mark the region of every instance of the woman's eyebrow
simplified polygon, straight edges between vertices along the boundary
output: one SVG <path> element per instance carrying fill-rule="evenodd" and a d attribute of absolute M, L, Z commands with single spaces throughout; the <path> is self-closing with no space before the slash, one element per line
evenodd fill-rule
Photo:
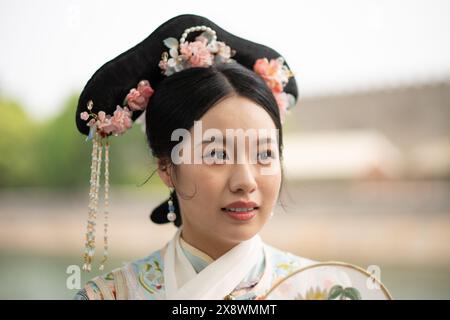
<path fill-rule="evenodd" d="M 210 136 L 212 137 L 208 137 L 201 141 L 201 144 L 210 143 L 216 142 L 218 143 L 223 142 L 221 143 L 225 142 L 226 138 L 223 139 L 223 141 L 220 141 L 220 139 L 216 139 L 215 136 Z"/>
<path fill-rule="evenodd" d="M 222 142 L 223 143 L 227 141 L 226 137 L 225 136 L 221 142 L 220 140 L 216 141 L 215 137 L 211 137 L 201 141 L 201 144 L 216 142 L 218 142 L 218 143 Z M 260 137 L 262 138 L 258 138 L 258 143 L 265 143 L 269 144 L 274 142 L 274 140 L 270 137 Z"/>
<path fill-rule="evenodd" d="M 207 137 L 202 140 L 198 145 L 203 145 L 209 143 L 207 144 L 214 143 L 221 143 L 224 145 L 225 145 L 227 141 L 227 137 L 225 136 L 221 139 L 216 139 L 215 135 L 210 137 Z M 273 138 L 269 136 L 267 137 L 259 137 L 257 141 L 258 146 L 259 145 L 264 144 L 268 144 L 275 143 L 276 140 L 272 139 Z M 234 136 L 232 140 L 234 140 L 235 137 Z"/>
<path fill-rule="evenodd" d="M 226 144 L 225 142 L 225 138 L 223 141 L 217 140 L 212 137 L 208 138 L 207 138 L 198 143 L 197 146 L 203 145 L 202 146 L 205 144 L 215 144 L 213 143 L 218 144 L 224 145 Z"/>
<path fill-rule="evenodd" d="M 263 137 L 258 139 L 258 143 L 266 143 L 268 144 L 273 142 L 272 138 L 270 137 Z"/>

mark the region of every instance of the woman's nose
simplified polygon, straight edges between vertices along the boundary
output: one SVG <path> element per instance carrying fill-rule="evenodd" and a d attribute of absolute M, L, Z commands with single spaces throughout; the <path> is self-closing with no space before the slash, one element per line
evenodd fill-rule
<path fill-rule="evenodd" d="M 253 169 L 251 165 L 247 163 L 243 164 L 232 164 L 232 170 L 233 170 L 230 181 L 230 188 L 232 192 L 240 192 L 251 193 L 256 189 L 257 185 L 254 174 Z"/>

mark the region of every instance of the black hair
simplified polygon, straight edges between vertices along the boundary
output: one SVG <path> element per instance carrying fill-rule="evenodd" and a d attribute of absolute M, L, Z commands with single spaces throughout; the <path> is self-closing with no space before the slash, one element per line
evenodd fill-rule
<path fill-rule="evenodd" d="M 235 95 L 247 98 L 266 110 L 278 130 L 279 154 L 282 160 L 282 127 L 278 105 L 272 92 L 263 79 L 253 71 L 234 62 L 215 65 L 207 67 L 190 68 L 176 73 L 167 77 L 155 88 L 155 92 L 150 100 L 146 113 L 146 130 L 147 140 L 153 156 L 170 165 L 171 154 L 172 148 L 180 142 L 171 140 L 172 132 L 177 129 L 183 129 L 190 130 L 193 126 L 195 121 L 199 120 L 208 110 L 227 97 Z M 166 201 L 151 212 L 151 220 L 157 223 L 164 223 L 168 222 L 166 217 L 168 208 Z M 182 222 L 177 196 L 175 190 L 171 193 L 177 217 L 174 222 L 176 226 L 180 226 Z"/>

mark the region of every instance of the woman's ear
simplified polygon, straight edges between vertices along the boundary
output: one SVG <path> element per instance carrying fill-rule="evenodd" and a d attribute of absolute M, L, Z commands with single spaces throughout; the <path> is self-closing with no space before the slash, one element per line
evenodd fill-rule
<path fill-rule="evenodd" d="M 157 170 L 159 175 L 161 179 L 167 187 L 171 188 L 175 188 L 174 187 L 171 176 L 172 172 L 172 167 L 169 161 L 160 159 L 158 159 L 157 162 L 158 169 Z"/>

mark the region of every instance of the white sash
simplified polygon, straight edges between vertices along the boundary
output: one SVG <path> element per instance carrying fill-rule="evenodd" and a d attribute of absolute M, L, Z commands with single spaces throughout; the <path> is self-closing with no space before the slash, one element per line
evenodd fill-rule
<path fill-rule="evenodd" d="M 200 273 L 196 273 L 193 267 L 183 252 L 179 242 L 181 231 L 181 226 L 168 244 L 164 256 L 164 276 L 166 299 L 171 300 L 201 300 L 205 299 L 220 300 L 233 291 L 250 271 L 260 260 L 264 251 L 262 239 L 257 235 L 250 239 L 242 242 L 203 269 Z M 268 276 L 266 270 L 263 277 L 266 283 Z"/>

